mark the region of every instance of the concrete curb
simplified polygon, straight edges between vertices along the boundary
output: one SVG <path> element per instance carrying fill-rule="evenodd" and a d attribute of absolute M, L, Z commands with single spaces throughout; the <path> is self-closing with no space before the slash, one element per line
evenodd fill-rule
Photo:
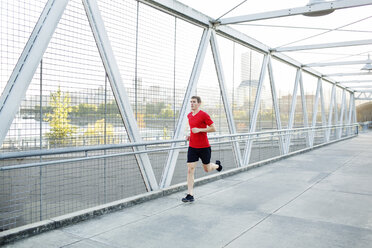
<path fill-rule="evenodd" d="M 38 222 L 26 225 L 5 231 L 0 232 L 0 245 L 2 245 L 49 231 L 74 224 L 100 216 L 109 213 L 121 210 L 141 203 L 159 198 L 188 189 L 186 181 L 185 183 L 176 184 L 168 188 L 142 194 L 127 198 L 122 200 L 116 201 L 90 208 Z M 201 185 L 228 177 L 271 163 L 293 156 L 300 154 L 325 146 L 351 138 L 356 137 L 356 135 L 322 144 L 313 147 L 300 150 L 281 156 L 274 157 L 272 158 L 254 163 L 247 166 L 233 169 L 201 178 L 195 180 L 195 186 Z"/>

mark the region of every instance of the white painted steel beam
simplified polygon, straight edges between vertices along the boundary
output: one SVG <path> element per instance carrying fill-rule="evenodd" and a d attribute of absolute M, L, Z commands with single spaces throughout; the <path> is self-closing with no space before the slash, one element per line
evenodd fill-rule
<path fill-rule="evenodd" d="M 346 102 L 346 95 L 345 90 L 343 90 L 341 104 L 340 117 L 339 115 L 338 125 L 343 125 L 344 123 L 344 114 Z M 343 127 L 339 127 L 337 134 L 337 138 L 340 139 L 342 135 Z"/>
<path fill-rule="evenodd" d="M 356 80 L 344 81 L 340 81 L 337 83 L 345 85 L 346 84 L 353 84 L 368 83 L 372 83 L 372 79 L 370 80 Z"/>
<path fill-rule="evenodd" d="M 130 140 L 132 142 L 140 142 L 142 141 L 134 114 L 122 80 L 118 65 L 117 65 L 113 51 L 97 4 L 96 0 L 82 0 L 94 38 L 110 83 L 122 118 Z M 158 184 L 147 153 L 142 153 L 135 156 L 145 184 L 148 191 L 158 190 Z M 134 150 L 137 151 L 144 150 L 144 147 L 135 147 Z"/>
<path fill-rule="evenodd" d="M 318 78 L 316 93 L 315 97 L 315 101 L 313 107 L 312 120 L 311 125 L 312 129 L 310 139 L 310 147 L 313 147 L 314 142 L 315 132 L 314 128 L 316 127 L 318 110 L 319 102 L 320 98 L 320 94 L 321 84 L 322 82 L 320 78 Z"/>
<path fill-rule="evenodd" d="M 250 127 L 250 133 L 252 133 L 256 131 L 257 118 L 260 104 L 261 101 L 262 89 L 268 65 L 268 55 L 264 55 L 264 58 L 262 64 L 258 86 L 257 88 L 255 100 L 254 107 L 252 114 L 251 122 Z M 249 139 L 251 140 L 247 140 L 246 145 L 244 150 L 243 161 L 243 166 L 247 166 L 249 163 L 253 140 Z"/>
<path fill-rule="evenodd" d="M 268 70 L 270 81 L 271 91 L 273 99 L 273 105 L 275 113 L 277 126 L 277 129 L 280 130 L 282 129 L 280 114 L 280 110 L 276 92 L 276 87 L 274 77 L 272 64 L 271 59 L 271 55 L 269 55 L 268 66 Z M 284 153 L 284 147 L 285 147 L 284 143 L 284 139 L 282 135 L 280 136 L 279 137 L 279 144 L 280 154 L 283 155 Z"/>
<path fill-rule="evenodd" d="M 322 126 L 326 126 L 327 124 L 325 109 L 325 102 L 323 92 L 323 82 L 322 80 L 320 87 L 320 92 L 321 108 L 322 124 Z M 328 130 L 324 129 L 324 142 L 328 141 L 327 140 L 327 131 Z"/>
<path fill-rule="evenodd" d="M 328 121 L 328 126 L 331 126 L 332 124 L 332 120 L 334 113 L 334 105 L 336 105 L 335 96 L 336 91 L 336 87 L 334 84 L 332 87 L 330 102 L 329 106 Z M 328 129 L 327 132 L 326 138 L 326 142 L 329 142 L 330 139 L 330 135 L 331 129 Z"/>
<path fill-rule="evenodd" d="M 3 142 L 23 99 L 36 70 L 59 22 L 69 0 L 49 0 L 46 4 L 18 60 L 0 98 L 0 147 Z"/>
<path fill-rule="evenodd" d="M 324 78 L 324 75 L 321 73 L 317 71 L 312 68 L 308 67 L 303 67 L 303 65 L 290 57 L 284 54 L 280 53 L 275 53 L 271 54 L 273 58 L 275 58 L 281 61 L 297 68 L 302 68 L 303 71 L 308 73 L 316 77 L 321 78 L 322 78 L 332 84 L 338 83 L 336 81 L 331 78 Z"/>
<path fill-rule="evenodd" d="M 188 84 L 180 111 L 179 118 L 177 122 L 173 139 L 182 139 L 184 135 L 184 131 L 186 126 L 187 120 L 187 115 L 190 111 L 190 98 L 194 95 L 204 60 L 207 49 L 210 39 L 211 33 L 211 29 L 205 29 L 201 38 L 198 50 Z M 174 149 L 170 150 L 163 172 L 160 184 L 160 188 L 170 187 L 179 153 L 179 149 Z M 177 145 L 173 143 L 171 148 L 175 148 Z"/>
<path fill-rule="evenodd" d="M 364 91 L 355 90 L 355 93 L 368 93 L 372 92 L 372 90 L 362 90 Z"/>
<path fill-rule="evenodd" d="M 372 76 L 372 73 L 368 72 L 359 72 L 355 73 L 340 73 L 328 74 L 322 76 L 324 77 L 335 77 L 352 76 Z"/>
<path fill-rule="evenodd" d="M 372 44 L 372 39 L 367 39 L 369 40 L 357 40 L 353 41 L 337 42 L 332 43 L 316 44 L 299 46 L 281 47 L 272 49 L 272 51 L 277 52 L 285 52 L 300 51 L 304 50 L 321 49 L 336 48 L 340 47 L 357 46 L 364 45 L 368 45 Z"/>
<path fill-rule="evenodd" d="M 300 90 L 302 105 L 303 115 L 304 127 L 308 128 L 309 127 L 308 118 L 306 102 L 304 91 L 303 80 L 302 74 L 299 82 L 300 86 Z M 309 147 L 310 145 L 310 132 L 308 131 L 306 135 L 306 147 Z"/>
<path fill-rule="evenodd" d="M 225 79 L 223 71 L 222 62 L 220 55 L 215 31 L 213 30 L 211 33 L 211 40 L 210 38 L 212 52 L 216 69 L 218 79 L 223 103 L 228 124 L 230 134 L 236 134 L 236 128 L 232 111 L 228 97 L 226 88 Z M 240 147 L 238 142 L 232 142 L 235 161 L 237 167 L 242 167 L 242 161 Z"/>
<path fill-rule="evenodd" d="M 290 109 L 290 114 L 288 122 L 288 128 L 289 130 L 293 128 L 295 112 L 297 99 L 297 95 L 298 87 L 300 79 L 302 76 L 301 69 L 297 69 L 295 82 L 293 91 L 291 104 Z M 286 142 L 285 151 L 287 155 L 289 152 L 291 137 L 291 133 L 292 132 L 288 131 L 286 137 Z"/>
<path fill-rule="evenodd" d="M 317 4 L 309 5 L 303 7 L 299 7 L 287 9 L 272 11 L 262 13 L 246 15 L 221 19 L 220 22 L 221 25 L 232 24 L 254 21 L 269 19 L 290 16 L 298 15 L 303 14 L 315 14 L 323 11 L 332 10 L 355 7 L 363 6 L 372 4 L 372 0 L 341 0 L 337 1 L 327 2 Z"/>
<path fill-rule="evenodd" d="M 365 85 L 361 86 L 360 85 L 356 86 L 351 86 L 346 88 L 353 89 L 368 88 L 372 88 L 372 85 Z"/>
<path fill-rule="evenodd" d="M 355 92 L 355 97 L 353 93 L 353 96 L 356 101 L 357 100 L 371 100 L 372 98 L 372 91 L 367 91 L 369 92 Z"/>
<path fill-rule="evenodd" d="M 211 21 L 213 21 L 213 18 L 209 17 L 202 13 L 180 2 L 172 0 L 138 0 L 138 1 L 151 6 L 153 7 L 169 13 L 178 17 L 183 18 L 181 19 L 191 20 L 196 23 L 202 24 L 204 26 L 209 26 Z"/>
<path fill-rule="evenodd" d="M 337 103 L 338 103 L 337 101 L 338 97 L 337 92 L 337 88 L 336 91 L 334 98 L 335 96 L 334 101 L 334 111 L 335 109 L 334 114 L 335 119 L 334 122 L 336 126 L 339 122 L 339 109 L 338 109 L 339 107 Z M 338 134 L 337 131 L 339 129 L 335 128 L 335 138 L 337 139 L 338 136 L 336 135 Z"/>
<path fill-rule="evenodd" d="M 348 120 L 349 120 L 348 115 L 350 106 L 348 100 L 347 102 L 347 97 L 349 94 L 349 100 L 350 98 L 351 97 L 349 92 L 345 91 L 345 103 L 344 114 L 343 125 L 347 125 L 349 123 Z M 344 128 L 345 132 L 345 135 L 348 135 L 349 131 L 348 133 L 348 128 Z"/>
<path fill-rule="evenodd" d="M 356 123 L 357 121 L 356 113 L 356 109 L 355 98 L 353 98 L 353 123 Z"/>
<path fill-rule="evenodd" d="M 347 124 L 350 125 L 352 121 L 352 116 L 353 104 L 354 94 L 350 94 L 349 104 L 348 115 Z M 347 135 L 349 135 L 351 130 L 351 129 L 349 126 L 347 129 Z"/>
<path fill-rule="evenodd" d="M 247 45 L 260 52 L 267 53 L 265 54 L 269 53 L 270 47 L 254 39 L 247 35 L 227 26 L 221 26 L 217 27 L 216 32 L 221 35 L 227 37 L 244 44 Z"/>
<path fill-rule="evenodd" d="M 347 65 L 364 64 L 372 62 L 369 60 L 360 60 L 358 61 L 343 61 L 337 62 L 319 63 L 311 63 L 303 65 L 303 67 L 323 67 L 334 66 Z"/>

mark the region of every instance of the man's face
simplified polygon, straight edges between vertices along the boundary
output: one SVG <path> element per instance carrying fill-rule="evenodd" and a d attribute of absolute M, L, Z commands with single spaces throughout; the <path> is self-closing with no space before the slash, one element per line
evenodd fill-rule
<path fill-rule="evenodd" d="M 191 99 L 190 102 L 191 106 L 191 110 L 197 110 L 199 108 L 200 104 L 200 103 L 197 102 L 197 99 Z"/>

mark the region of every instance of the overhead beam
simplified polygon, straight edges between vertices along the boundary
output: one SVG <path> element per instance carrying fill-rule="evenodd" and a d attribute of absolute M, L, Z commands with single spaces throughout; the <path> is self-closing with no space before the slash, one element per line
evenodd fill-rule
<path fill-rule="evenodd" d="M 372 93 L 372 90 L 365 90 L 363 91 L 359 90 L 355 90 L 355 93 Z"/>
<path fill-rule="evenodd" d="M 191 20 L 197 24 L 207 27 L 210 26 L 210 22 L 214 19 L 180 2 L 172 0 L 137 0 L 140 2 L 160 10 L 164 12 L 167 12 L 180 18 L 186 20 Z"/>
<path fill-rule="evenodd" d="M 270 47 L 251 37 L 232 28 L 228 26 L 219 26 L 216 30 L 217 34 L 221 35 L 225 37 L 230 38 L 241 43 L 245 45 L 248 45 L 254 49 L 258 51 L 266 54 L 269 53 Z"/>
<path fill-rule="evenodd" d="M 355 98 L 353 99 L 358 100 L 372 100 L 372 91 L 368 92 L 355 92 Z"/>
<path fill-rule="evenodd" d="M 316 44 L 299 46 L 281 47 L 272 49 L 273 52 L 290 52 L 304 50 L 322 49 L 333 48 L 344 47 L 355 46 L 368 45 L 372 44 L 372 39 L 368 39 L 366 40 L 358 40 L 352 41 L 338 42 L 330 43 Z"/>
<path fill-rule="evenodd" d="M 364 88 L 372 88 L 372 85 L 365 86 L 361 86 L 357 85 L 359 86 L 356 86 L 346 87 L 350 89 Z"/>
<path fill-rule="evenodd" d="M 314 14 L 325 11 L 330 10 L 334 10 L 347 8 L 358 7 L 372 4 L 372 0 L 341 0 L 339 1 L 335 1 L 322 3 L 300 7 L 279 10 L 260 13 L 226 18 L 224 18 L 219 21 L 220 25 L 233 24 L 262 20 L 282 17 L 298 15 L 305 14 Z"/>
<path fill-rule="evenodd" d="M 372 83 L 372 79 L 370 80 L 357 80 L 343 81 L 339 81 L 338 83 L 342 84 L 357 83 Z"/>
<path fill-rule="evenodd" d="M 360 60 L 358 61 L 343 61 L 337 62 L 319 63 L 311 63 L 303 65 L 301 66 L 306 67 L 322 67 L 333 66 L 346 65 L 363 64 L 369 63 L 372 61 L 368 60 Z"/>
<path fill-rule="evenodd" d="M 365 76 L 369 75 L 372 76 L 372 73 L 368 72 L 360 72 L 356 73 L 341 73 L 327 74 L 322 76 L 325 77 L 331 77 L 338 76 L 342 77 L 343 76 Z"/>

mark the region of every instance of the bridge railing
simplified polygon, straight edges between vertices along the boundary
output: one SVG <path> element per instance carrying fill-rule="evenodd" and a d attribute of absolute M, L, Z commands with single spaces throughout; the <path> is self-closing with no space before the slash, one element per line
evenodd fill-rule
<path fill-rule="evenodd" d="M 136 161 L 136 155 L 140 153 L 148 154 L 152 169 L 158 182 L 160 182 L 169 151 L 178 148 L 180 152 L 172 178 L 172 185 L 186 181 L 186 158 L 188 143 L 184 140 L 163 140 L 149 142 L 67 148 L 6 153 L 0 154 L 0 230 L 5 230 L 32 223 L 49 219 L 66 214 L 133 196 L 147 192 L 142 175 Z M 233 143 L 238 143 L 243 156 L 245 147 L 250 147 L 249 156 L 249 163 L 244 166 L 260 161 L 280 157 L 297 151 L 310 149 L 314 147 L 357 135 L 358 131 L 358 124 L 341 125 L 263 131 L 259 132 L 212 136 L 209 137 L 212 148 L 212 160 L 219 159 L 222 163 L 226 171 L 239 167 L 234 156 L 234 148 Z M 197 169 L 195 177 L 200 178 L 207 175 L 201 169 Z M 142 149 L 132 149 L 138 146 Z M 175 142 L 177 146 L 171 146 Z M 251 145 L 247 146 L 250 141 Z"/>

